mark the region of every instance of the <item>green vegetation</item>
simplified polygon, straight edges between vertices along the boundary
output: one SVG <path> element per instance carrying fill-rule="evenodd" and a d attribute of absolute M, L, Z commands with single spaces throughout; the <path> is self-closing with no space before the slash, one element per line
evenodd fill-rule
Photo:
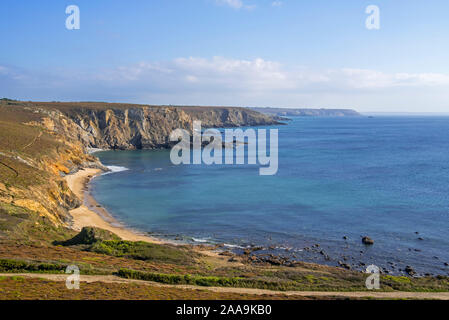
<path fill-rule="evenodd" d="M 262 300 L 285 299 L 292 299 L 309 300 L 314 298 L 300 297 L 294 297 L 283 295 L 256 295 L 235 293 L 215 292 L 204 290 L 175 288 L 155 286 L 144 284 L 131 283 L 127 284 L 115 283 L 103 283 L 99 282 L 87 283 L 82 282 L 80 286 L 82 290 L 67 290 L 64 281 L 53 281 L 42 279 L 31 279 L 20 277 L 0 277 L 0 295 L 1 299 L 11 300 L 23 299 L 28 300 L 32 299 L 47 300 L 63 300 L 67 299 L 74 300 L 123 300 L 127 299 L 136 300 L 200 300 L 204 299 L 211 300 L 237 300 L 247 299 Z"/>
<path fill-rule="evenodd" d="M 309 274 L 298 274 L 298 278 L 294 281 L 285 279 L 273 278 L 268 279 L 254 278 L 228 277 L 205 276 L 191 275 L 179 275 L 155 273 L 144 272 L 127 269 L 120 269 L 117 273 L 118 276 L 129 279 L 133 279 L 178 285 L 182 284 L 202 286 L 230 287 L 253 288 L 283 291 L 289 290 L 294 291 L 367 291 L 364 282 L 365 278 L 363 274 L 358 277 L 345 277 L 337 278 L 319 277 Z M 405 277 L 383 276 L 381 282 L 381 291 L 433 292 L 445 292 L 449 291 L 449 277 L 409 278 Z"/>
<path fill-rule="evenodd" d="M 256 288 L 274 290 L 287 290 L 291 287 L 294 287 L 294 283 L 288 283 L 282 284 L 282 283 L 259 280 L 251 279 L 224 277 L 203 276 L 187 275 L 179 275 L 155 273 L 148 273 L 126 269 L 120 269 L 117 274 L 119 276 L 124 278 L 158 282 L 166 284 L 174 284 L 178 285 L 182 284 L 202 286 L 232 287 L 251 288 Z"/>
<path fill-rule="evenodd" d="M 386 275 L 381 277 L 381 287 L 386 287 L 391 288 L 391 290 L 403 291 L 414 292 L 449 292 L 449 277 L 445 276 L 427 277 L 414 278 L 410 278 L 402 276 L 394 276 Z"/>
<path fill-rule="evenodd" d="M 59 141 L 52 135 L 44 131 L 41 127 L 29 124 L 42 121 L 43 114 L 31 112 L 20 103 L 16 103 L 5 105 L 5 102 L 0 102 L 0 135 L 3 139 L 0 139 L 0 150 L 6 155 L 19 156 L 24 159 L 40 160 L 46 156 L 56 155 L 58 151 L 62 151 L 64 147 L 63 143 Z M 18 159 L 13 157 L 10 160 L 18 163 L 27 164 L 20 161 L 15 161 Z"/>
<path fill-rule="evenodd" d="M 184 265 L 193 264 L 196 254 L 190 252 L 184 248 L 167 245 L 162 245 L 144 242 L 135 242 L 120 240 L 109 240 L 96 242 L 87 250 L 89 251 L 117 257 L 124 257 L 139 260 L 150 261 L 154 261 Z"/>
<path fill-rule="evenodd" d="M 25 272 L 42 273 L 63 273 L 66 267 L 65 265 L 54 264 L 48 263 L 29 263 L 24 261 L 16 260 L 4 259 L 0 259 L 0 272 L 21 273 Z"/>
<path fill-rule="evenodd" d="M 76 236 L 68 240 L 64 241 L 55 241 L 54 244 L 57 245 L 69 246 L 78 245 L 90 245 L 100 241 L 109 240 L 115 240 L 119 241 L 121 239 L 111 232 L 107 230 L 102 229 L 93 227 L 84 227 Z"/>
<path fill-rule="evenodd" d="M 20 260 L 10 259 L 0 259 L 0 272 L 7 273 L 44 273 L 53 274 L 64 273 L 69 263 L 45 262 L 37 262 Z M 91 275 L 98 275 L 111 274 L 111 271 L 106 271 L 102 269 L 92 267 L 92 265 L 84 263 L 76 263 L 80 270 L 80 274 Z"/>
<path fill-rule="evenodd" d="M 117 236 L 109 231 L 98 228 L 90 227 L 84 227 L 79 233 L 69 240 L 59 241 L 54 241 L 53 245 L 71 246 L 78 247 L 82 250 L 106 255 L 116 257 L 120 257 L 137 260 L 166 263 L 180 265 L 193 265 L 198 255 L 184 247 L 179 246 L 163 245 L 139 241 L 135 242 L 122 240 Z"/>
<path fill-rule="evenodd" d="M 29 243 L 38 243 L 42 241 L 48 242 L 53 241 L 56 239 L 65 239 L 68 237 L 73 236 L 74 232 L 66 228 L 52 224 L 47 217 L 41 216 L 37 213 L 11 204 L 0 202 L 0 240 L 2 237 L 20 242 Z"/>
<path fill-rule="evenodd" d="M 383 276 L 383 280 L 386 281 L 399 284 L 409 284 L 412 282 L 410 278 L 403 276 L 395 276 L 385 275 L 387 276 Z"/>

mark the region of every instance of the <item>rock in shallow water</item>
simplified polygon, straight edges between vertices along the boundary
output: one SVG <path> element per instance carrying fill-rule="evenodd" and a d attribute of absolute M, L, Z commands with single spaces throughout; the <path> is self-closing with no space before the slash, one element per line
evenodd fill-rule
<path fill-rule="evenodd" d="M 374 240 L 367 236 L 366 236 L 362 238 L 362 243 L 366 245 L 372 245 L 374 244 Z"/>

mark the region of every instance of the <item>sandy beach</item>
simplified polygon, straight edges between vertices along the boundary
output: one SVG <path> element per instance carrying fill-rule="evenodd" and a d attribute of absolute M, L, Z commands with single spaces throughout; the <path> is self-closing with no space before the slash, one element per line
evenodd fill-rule
<path fill-rule="evenodd" d="M 138 233 L 121 226 L 104 208 L 98 206 L 94 199 L 85 191 L 88 181 L 102 172 L 100 169 L 87 168 L 79 171 L 75 174 L 67 175 L 65 178 L 69 187 L 83 203 L 80 207 L 69 211 L 73 219 L 72 229 L 79 231 L 84 227 L 88 226 L 101 228 L 112 232 L 120 237 L 124 240 L 135 241 L 144 241 L 154 243 L 162 243 L 162 242 L 154 238 L 144 235 Z M 97 207 L 100 214 L 88 208 L 85 199 L 92 208 L 92 206 Z"/>

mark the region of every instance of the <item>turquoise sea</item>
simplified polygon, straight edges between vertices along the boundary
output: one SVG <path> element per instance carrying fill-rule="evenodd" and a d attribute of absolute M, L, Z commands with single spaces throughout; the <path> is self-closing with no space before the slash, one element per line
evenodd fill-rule
<path fill-rule="evenodd" d="M 96 153 L 104 164 L 113 168 L 115 172 L 100 176 L 91 182 L 91 193 L 113 216 L 126 225 L 160 237 L 198 243 L 224 243 L 228 248 L 238 251 L 250 245 L 264 246 L 264 250 L 259 252 L 273 253 L 294 259 L 335 265 L 344 261 L 360 271 L 370 264 L 374 264 L 393 274 L 401 274 L 406 265 L 411 265 L 418 273 L 448 274 L 449 256 L 449 117 L 394 117 L 378 116 L 347 118 L 295 118 L 284 126 L 279 126 L 279 168 L 276 176 L 259 176 L 259 166 L 251 165 L 222 166 L 216 165 L 173 165 L 169 158 L 170 151 L 108 151 Z M 364 246 L 361 241 L 361 236 L 370 236 L 375 242 L 373 246 Z"/>

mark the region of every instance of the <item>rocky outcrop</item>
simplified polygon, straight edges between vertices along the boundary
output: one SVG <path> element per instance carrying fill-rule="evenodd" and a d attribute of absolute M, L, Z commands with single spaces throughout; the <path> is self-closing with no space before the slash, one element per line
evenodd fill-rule
<path fill-rule="evenodd" d="M 122 239 L 110 231 L 94 227 L 84 227 L 76 236 L 68 240 L 64 241 L 57 241 L 53 244 L 66 246 L 81 245 L 89 245 L 99 241 L 116 240 L 120 240 Z"/>

